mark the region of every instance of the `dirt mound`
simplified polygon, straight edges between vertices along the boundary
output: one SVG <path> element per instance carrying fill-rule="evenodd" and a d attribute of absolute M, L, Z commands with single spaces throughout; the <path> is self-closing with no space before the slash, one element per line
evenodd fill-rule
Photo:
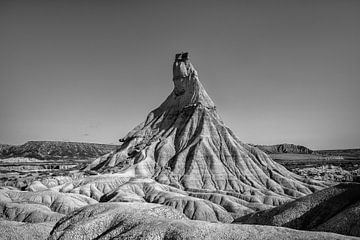
<path fill-rule="evenodd" d="M 325 231 L 338 233 L 347 235 L 360 236 L 360 184 L 352 183 L 347 184 L 342 184 L 329 188 L 323 190 L 272 209 L 248 215 L 235 220 L 235 222 L 246 224 L 254 224 L 280 226 L 303 230 Z"/>

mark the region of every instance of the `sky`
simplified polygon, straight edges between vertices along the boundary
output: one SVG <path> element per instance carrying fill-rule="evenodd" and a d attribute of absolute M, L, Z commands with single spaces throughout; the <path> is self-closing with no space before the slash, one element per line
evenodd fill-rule
<path fill-rule="evenodd" d="M 32 1 L 0 0 L 0 143 L 21 144 L 30 140 L 51 140 L 114 143 L 139 123 L 145 120 L 147 114 L 162 103 L 172 90 L 172 63 L 175 53 L 189 50 L 191 60 L 198 72 L 200 80 L 215 103 L 224 122 L 243 142 L 259 144 L 291 143 L 304 145 L 314 149 L 360 148 L 360 142 L 360 0 L 285 0 L 183 1 L 142 1 L 136 0 L 126 1 L 36 0 Z"/>

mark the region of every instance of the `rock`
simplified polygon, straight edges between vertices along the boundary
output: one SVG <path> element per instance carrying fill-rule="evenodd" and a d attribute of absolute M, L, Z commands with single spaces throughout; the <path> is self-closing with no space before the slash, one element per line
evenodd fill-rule
<path fill-rule="evenodd" d="M 237 219 L 234 222 L 245 224 L 254 224 L 278 226 L 282 226 L 296 229 L 333 232 L 347 235 L 360 236 L 360 184 L 354 183 L 344 183 L 323 190 L 288 203 L 278 207 L 260 212 L 247 215 Z"/>

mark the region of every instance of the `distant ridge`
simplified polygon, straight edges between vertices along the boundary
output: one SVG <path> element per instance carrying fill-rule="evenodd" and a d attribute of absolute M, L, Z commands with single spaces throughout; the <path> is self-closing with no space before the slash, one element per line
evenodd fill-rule
<path fill-rule="evenodd" d="M 300 145 L 291 144 L 287 143 L 282 143 L 284 144 L 268 145 L 252 145 L 260 149 L 266 153 L 269 154 L 275 154 L 288 153 L 307 154 L 312 154 L 314 151 L 304 146 Z"/>
<path fill-rule="evenodd" d="M 92 143 L 74 142 L 52 141 L 29 141 L 21 145 L 14 145 L 0 144 L 0 158 L 21 157 L 27 157 L 34 158 L 42 160 L 55 159 L 61 159 L 65 158 L 72 159 L 84 159 L 95 158 L 103 155 L 114 150 L 117 146 L 115 145 Z"/>

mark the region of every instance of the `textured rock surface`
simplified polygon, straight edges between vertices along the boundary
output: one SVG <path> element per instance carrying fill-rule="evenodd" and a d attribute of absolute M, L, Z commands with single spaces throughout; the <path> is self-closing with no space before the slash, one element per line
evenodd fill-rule
<path fill-rule="evenodd" d="M 50 222 L 52 221 L 57 222 L 61 218 L 66 215 L 54 212 L 48 207 L 44 205 L 32 203 L 20 202 L 19 203 L 15 202 L 0 202 L 0 216 L 5 219 L 13 221 L 24 222 L 34 223 L 45 222 Z"/>
<path fill-rule="evenodd" d="M 4 220 L 0 220 L 0 240 L 40 240 L 47 239 L 47 236 L 48 238 L 50 232 L 55 224 L 55 222 L 37 223 L 26 223 L 11 221 Z"/>
<path fill-rule="evenodd" d="M 111 170 L 115 171 L 126 172 L 138 177 L 152 178 L 161 183 L 185 190 L 197 190 L 222 191 L 239 194 L 261 204 L 278 205 L 295 198 L 309 194 L 323 187 L 323 185 L 315 182 L 309 183 L 302 178 L 288 171 L 283 167 L 273 161 L 263 152 L 257 148 L 241 142 L 224 124 L 217 113 L 215 106 L 200 82 L 196 71 L 185 55 L 178 55 L 173 66 L 173 72 L 174 90 L 162 104 L 148 115 L 146 120 L 130 132 L 122 139 L 123 143 L 119 149 L 96 160 L 86 168 L 102 172 Z"/>
<path fill-rule="evenodd" d="M 360 236 L 360 184 L 353 183 L 349 184 L 342 184 L 329 188 L 323 190 L 310 195 L 288 203 L 273 209 L 248 215 L 235 220 L 235 222 L 249 224 L 271 225 L 276 226 L 283 226 L 296 229 L 322 231 L 334 232 L 347 235 Z"/>
<path fill-rule="evenodd" d="M 294 230 L 285 228 L 249 225 L 225 224 L 219 224 L 200 221 L 189 220 L 183 215 L 172 208 L 146 203 L 101 203 L 80 209 L 58 222 L 52 231 L 49 240 L 62 239 L 62 240 L 71 239 L 125 239 L 129 240 L 134 239 L 142 239 L 147 240 L 160 239 L 219 239 L 223 240 L 248 239 L 328 239 L 352 239 L 345 236 L 329 233 L 307 232 Z"/>
<path fill-rule="evenodd" d="M 191 219 L 200 219 L 215 222 L 219 221 L 224 222 L 232 222 L 233 220 L 231 214 L 226 211 L 220 204 L 216 204 L 208 200 L 191 196 L 186 192 L 170 186 L 158 183 L 156 181 L 149 179 L 132 179 L 132 180 L 121 186 L 115 190 L 103 196 L 100 201 L 123 202 L 130 201 L 130 202 L 134 201 L 154 203 L 170 206 L 182 212 Z"/>

